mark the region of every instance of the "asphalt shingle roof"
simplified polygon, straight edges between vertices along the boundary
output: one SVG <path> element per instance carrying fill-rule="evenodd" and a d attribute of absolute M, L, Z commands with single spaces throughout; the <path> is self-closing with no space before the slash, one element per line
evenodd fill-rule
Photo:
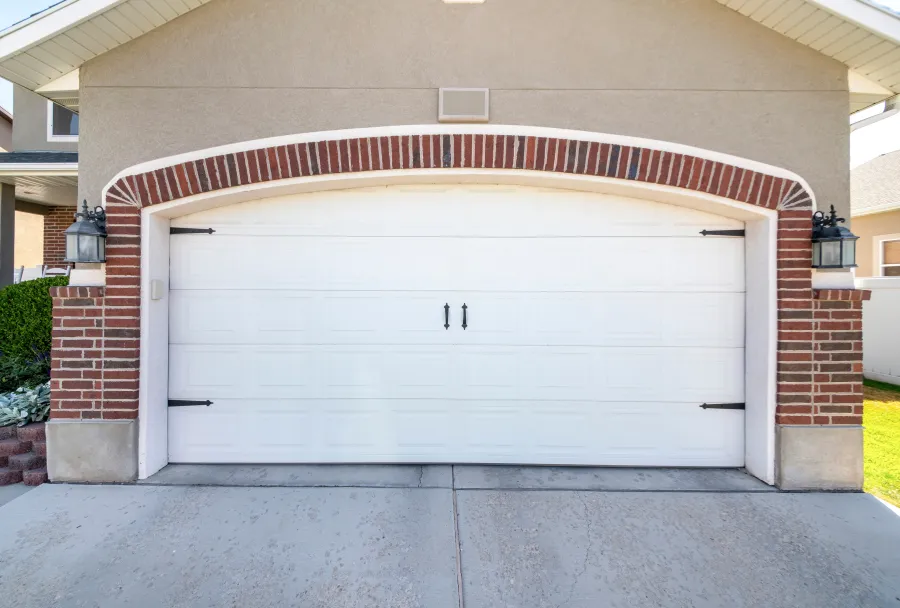
<path fill-rule="evenodd" d="M 900 208 L 900 151 L 895 151 L 878 157 L 856 168 L 851 171 L 851 207 L 853 216 L 862 212 L 888 211 L 893 209 Z"/>
<path fill-rule="evenodd" d="M 7 153 L 0 153 L 0 164 L 51 163 L 78 163 L 78 153 L 62 152 L 9 152 Z"/>

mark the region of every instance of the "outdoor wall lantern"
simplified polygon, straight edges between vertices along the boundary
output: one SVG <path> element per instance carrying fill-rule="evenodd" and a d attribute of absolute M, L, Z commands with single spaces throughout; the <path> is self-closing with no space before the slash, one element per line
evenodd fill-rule
<path fill-rule="evenodd" d="M 83 203 L 83 210 L 75 214 L 75 223 L 65 231 L 66 239 L 66 262 L 87 263 L 105 263 L 105 244 L 107 236 L 106 225 L 106 214 L 102 207 L 98 206 L 93 210 L 89 210 L 85 199 Z"/>
<path fill-rule="evenodd" d="M 839 269 L 856 267 L 856 242 L 858 238 L 848 229 L 837 224 L 846 222 L 844 218 L 837 217 L 833 204 L 828 215 L 818 210 L 812 217 L 813 224 L 812 239 L 813 248 L 812 255 L 812 267 L 823 269 Z"/>

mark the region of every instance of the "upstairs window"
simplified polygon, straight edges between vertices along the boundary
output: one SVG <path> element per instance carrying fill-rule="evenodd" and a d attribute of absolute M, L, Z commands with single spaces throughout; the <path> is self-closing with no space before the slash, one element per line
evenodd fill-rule
<path fill-rule="evenodd" d="M 886 277 L 895 277 L 900 276 L 900 238 L 894 239 L 887 239 L 879 241 L 881 249 L 880 254 L 880 275 Z"/>
<path fill-rule="evenodd" d="M 77 141 L 79 133 L 79 116 L 70 110 L 51 101 L 48 101 L 48 141 L 54 142 Z"/>

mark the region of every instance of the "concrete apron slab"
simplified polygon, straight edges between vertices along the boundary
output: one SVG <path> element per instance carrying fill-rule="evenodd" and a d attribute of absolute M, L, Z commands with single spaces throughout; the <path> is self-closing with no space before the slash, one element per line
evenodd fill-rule
<path fill-rule="evenodd" d="M 457 492 L 464 606 L 470 608 L 563 606 L 573 608 L 652 606 L 808 608 L 887 607 L 900 605 L 900 517 L 866 494 L 706 493 L 654 493 L 462 491 Z"/>
<path fill-rule="evenodd" d="M 458 608 L 456 547 L 450 490 L 255 488 L 222 488 L 60 485 L 43 485 L 0 509 L 0 580 L 16 583 L 4 585 L 0 605 L 33 608 L 52 606 L 131 607 L 143 608 L 240 606 L 247 607 L 298 606 L 320 607 L 381 606 Z"/>
<path fill-rule="evenodd" d="M 202 465 L 177 464 L 169 465 L 156 474 L 137 483 L 153 485 L 264 486 L 297 487 L 345 487 L 552 490 L 718 492 L 771 492 L 778 491 L 739 469 L 659 469 L 575 467 L 482 466 L 474 465 L 290 465 Z"/>
<path fill-rule="evenodd" d="M 2 605 L 29 608 L 51 606 L 137 607 L 290 606 L 339 608 L 357 606 L 494 608 L 655 606 L 814 608 L 900 605 L 900 517 L 871 496 L 860 494 L 790 494 L 766 492 L 579 491 L 515 489 L 206 487 L 119 485 L 53 485 L 40 487 L 0 508 L 0 579 L 17 583 L 4 586 Z"/>

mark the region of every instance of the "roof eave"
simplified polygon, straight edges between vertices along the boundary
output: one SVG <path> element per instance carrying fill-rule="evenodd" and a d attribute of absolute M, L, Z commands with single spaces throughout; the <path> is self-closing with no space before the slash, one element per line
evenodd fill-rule
<path fill-rule="evenodd" d="M 67 176 L 78 177 L 78 163 L 0 163 L 0 176 L 56 176 L 63 177 Z"/>

